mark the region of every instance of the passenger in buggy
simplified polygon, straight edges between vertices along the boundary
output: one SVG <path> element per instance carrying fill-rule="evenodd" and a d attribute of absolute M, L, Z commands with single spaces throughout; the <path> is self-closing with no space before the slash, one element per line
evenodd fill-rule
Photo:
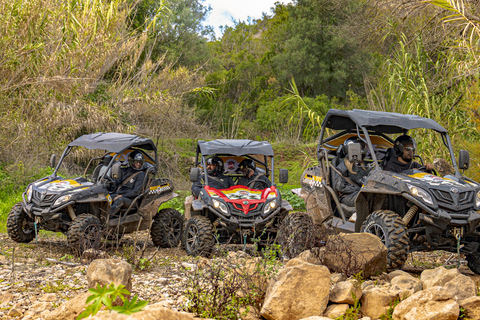
<path fill-rule="evenodd" d="M 239 169 L 243 174 L 244 176 L 239 178 L 236 184 L 238 185 L 242 185 L 246 186 L 251 189 L 263 189 L 271 187 L 272 185 L 268 178 L 264 175 L 260 175 L 256 170 L 256 166 L 254 161 L 250 159 L 243 159 L 239 165 Z"/>
<path fill-rule="evenodd" d="M 217 189 L 225 189 L 229 188 L 234 185 L 232 178 L 223 174 L 224 167 L 221 158 L 217 156 L 213 156 L 206 160 L 206 170 L 208 177 L 208 186 Z M 205 176 L 201 174 L 199 181 L 192 184 L 192 193 L 195 198 L 198 198 L 199 194 L 202 189 L 204 184 Z"/>

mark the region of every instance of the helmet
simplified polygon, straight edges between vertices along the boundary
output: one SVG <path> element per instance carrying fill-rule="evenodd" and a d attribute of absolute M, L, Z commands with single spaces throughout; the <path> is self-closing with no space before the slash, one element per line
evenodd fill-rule
<path fill-rule="evenodd" d="M 130 153 L 129 158 L 129 163 L 131 167 L 135 170 L 142 170 L 144 165 L 145 160 L 144 157 L 142 153 L 138 151 L 133 151 L 135 152 Z M 133 164 L 136 164 L 139 163 L 142 165 L 138 168 Z"/>
<path fill-rule="evenodd" d="M 206 162 L 207 166 L 210 164 L 214 165 L 217 167 L 212 171 L 211 171 L 207 169 L 208 174 L 217 173 L 222 173 L 224 169 L 224 167 L 223 162 L 221 158 L 217 156 L 213 156 L 213 157 L 208 158 Z"/>
<path fill-rule="evenodd" d="M 360 143 L 362 152 L 362 159 L 366 156 L 367 152 L 366 145 L 364 141 L 357 137 L 351 137 L 347 139 L 346 139 L 344 143 L 343 144 L 343 148 L 342 150 L 345 155 L 345 157 L 348 153 L 348 145 L 352 143 Z"/>
<path fill-rule="evenodd" d="M 249 168 L 253 170 L 254 172 L 256 169 L 256 165 L 254 161 L 250 159 L 245 159 L 241 161 L 239 165 L 239 169 L 242 170 L 246 168 Z"/>
<path fill-rule="evenodd" d="M 394 149 L 397 155 L 398 156 L 402 156 L 404 152 L 404 149 L 405 145 L 412 145 L 414 149 L 414 152 L 415 154 L 416 144 L 415 140 L 410 136 L 408 135 L 402 135 L 398 137 L 397 137 L 394 142 Z"/>

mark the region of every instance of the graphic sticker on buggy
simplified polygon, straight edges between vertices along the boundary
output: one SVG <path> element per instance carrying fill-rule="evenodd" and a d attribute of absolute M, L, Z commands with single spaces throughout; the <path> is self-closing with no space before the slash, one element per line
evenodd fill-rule
<path fill-rule="evenodd" d="M 170 185 L 168 183 L 165 185 L 163 185 L 151 187 L 150 188 L 149 194 L 156 194 L 161 193 L 167 191 L 171 189 Z"/>
<path fill-rule="evenodd" d="M 303 181 L 306 184 L 308 184 L 313 187 L 321 187 L 321 185 L 322 177 L 310 175 L 306 175 Z"/>

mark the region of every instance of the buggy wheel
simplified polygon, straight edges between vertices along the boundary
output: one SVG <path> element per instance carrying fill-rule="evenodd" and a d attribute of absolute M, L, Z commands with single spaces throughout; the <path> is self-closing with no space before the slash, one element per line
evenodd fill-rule
<path fill-rule="evenodd" d="M 301 212 L 296 212 L 287 215 L 280 225 L 277 235 L 276 241 L 281 247 L 282 255 L 286 258 L 290 259 L 295 257 L 308 248 L 308 243 L 311 236 L 309 233 L 310 228 L 313 224 L 311 217 L 305 213 Z"/>
<path fill-rule="evenodd" d="M 471 271 L 473 271 L 475 274 L 480 275 L 480 254 L 469 254 L 466 256 L 467 262 L 467 264 Z"/>
<path fill-rule="evenodd" d="M 407 234 L 406 227 L 399 215 L 392 211 L 388 210 L 381 210 L 371 213 L 363 223 L 360 232 L 370 233 L 376 235 L 385 245 L 387 249 L 387 270 L 393 270 L 402 268 L 406 261 L 409 245 L 409 240 Z"/>
<path fill-rule="evenodd" d="M 99 247 L 101 238 L 101 229 L 102 231 L 100 220 L 95 216 L 91 214 L 81 214 L 75 218 L 67 232 L 67 240 L 69 244 L 77 249 L 81 253 L 86 250 L 91 248 L 96 249 Z"/>
<path fill-rule="evenodd" d="M 35 237 L 35 231 L 31 226 L 33 222 L 24 211 L 22 205 L 22 201 L 13 206 L 8 216 L 7 221 L 7 231 L 10 238 L 15 241 L 21 243 L 27 243 L 32 241 Z"/>
<path fill-rule="evenodd" d="M 214 239 L 213 226 L 209 219 L 203 216 L 195 216 L 187 221 L 184 233 L 184 237 L 185 249 L 188 255 L 195 256 L 199 255 L 208 257 L 212 251 L 214 243 Z"/>
<path fill-rule="evenodd" d="M 155 246 L 164 248 L 168 248 L 177 247 L 180 242 L 182 235 L 184 221 L 183 216 L 180 212 L 171 208 L 160 210 L 155 217 L 151 227 L 151 238 Z"/>

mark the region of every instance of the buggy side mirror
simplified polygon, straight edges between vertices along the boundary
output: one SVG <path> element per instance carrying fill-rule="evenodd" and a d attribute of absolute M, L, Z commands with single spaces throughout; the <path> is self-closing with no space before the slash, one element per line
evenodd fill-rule
<path fill-rule="evenodd" d="M 286 169 L 280 169 L 279 172 L 279 183 L 281 183 L 283 184 L 288 182 L 288 170 Z"/>
<path fill-rule="evenodd" d="M 198 182 L 200 179 L 200 169 L 198 168 L 191 168 L 190 173 L 190 181 L 193 182 Z"/>
<path fill-rule="evenodd" d="M 50 158 L 50 167 L 54 169 L 56 164 L 56 155 L 54 154 L 52 154 Z"/>
<path fill-rule="evenodd" d="M 349 162 L 354 163 L 360 163 L 362 160 L 362 153 L 361 144 L 359 143 L 349 143 L 347 146 L 347 157 Z"/>
<path fill-rule="evenodd" d="M 459 169 L 465 170 L 469 168 L 469 151 L 465 150 L 460 150 L 459 153 L 459 158 L 458 163 Z"/>
<path fill-rule="evenodd" d="M 120 179 L 121 177 L 121 167 L 120 169 L 121 164 L 119 163 L 117 163 L 113 165 L 111 171 L 111 177 L 114 179 Z"/>

